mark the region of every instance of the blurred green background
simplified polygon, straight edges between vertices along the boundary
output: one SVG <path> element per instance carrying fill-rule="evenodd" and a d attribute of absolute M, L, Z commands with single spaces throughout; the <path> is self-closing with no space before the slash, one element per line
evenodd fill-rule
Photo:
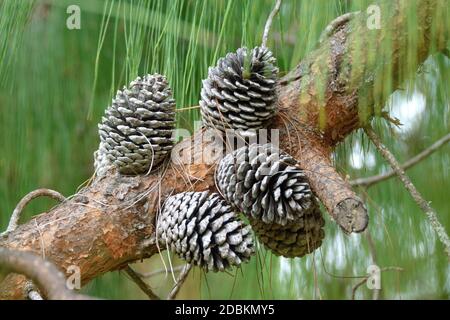
<path fill-rule="evenodd" d="M 116 91 L 138 75 L 158 72 L 167 76 L 173 89 L 178 108 L 198 105 L 201 80 L 206 77 L 208 67 L 214 65 L 218 58 L 242 46 L 252 47 L 260 44 L 263 28 L 274 1 L 262 0 L 204 1 L 182 0 L 121 1 L 83 0 L 27 1 L 0 0 L 0 230 L 5 229 L 11 212 L 22 196 L 36 188 L 45 187 L 70 195 L 93 174 L 93 154 L 98 144 L 97 123 Z M 229 273 L 206 274 L 195 268 L 180 294 L 179 298 L 260 299 L 350 299 L 353 289 L 374 259 L 380 268 L 393 266 L 403 268 L 403 272 L 389 271 L 382 273 L 381 299 L 408 299 L 419 298 L 448 299 L 450 295 L 450 267 L 442 246 L 422 213 L 395 177 L 365 190 L 357 189 L 358 193 L 366 199 L 370 217 L 369 234 L 346 236 L 326 217 L 326 238 L 320 250 L 305 258 L 291 259 L 278 258 L 261 248 L 249 264 Z M 399 129 L 390 127 L 381 120 L 375 121 L 385 143 L 402 162 L 410 158 L 449 132 L 449 107 L 450 59 L 436 53 L 385 102 L 385 108 L 405 124 Z M 359 0 L 284 0 L 280 12 L 274 21 L 268 44 L 277 58 L 281 74 L 285 74 L 316 46 L 320 33 L 332 19 L 346 12 L 365 9 L 373 1 Z M 407 172 L 413 182 L 437 212 L 442 223 L 450 232 L 450 146 L 447 145 Z M 374 175 L 390 169 L 361 132 L 356 132 L 335 151 L 335 162 L 340 171 L 351 178 Z M 115 299 L 146 298 L 124 273 L 115 272 L 104 275 L 89 284 L 82 290 L 95 296 Z M 172 274 L 161 273 L 148 278 L 149 282 L 160 295 L 165 296 L 173 284 Z M 81 10 L 81 30 L 69 30 L 66 26 L 68 5 L 78 5 Z M 178 113 L 179 127 L 192 129 L 200 113 L 195 109 Z M 51 200 L 37 199 L 27 208 L 24 220 L 55 205 Z M 161 259 L 167 259 L 167 252 L 132 267 L 144 272 L 162 268 Z M 373 292 L 362 285 L 356 292 L 356 298 L 371 299 Z M 407 16 L 413 38 L 416 17 L 413 13 Z M 172 256 L 173 265 L 182 264 Z"/>

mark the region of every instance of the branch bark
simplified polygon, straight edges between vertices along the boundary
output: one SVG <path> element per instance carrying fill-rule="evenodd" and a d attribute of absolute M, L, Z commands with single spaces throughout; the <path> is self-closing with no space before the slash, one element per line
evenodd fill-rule
<path fill-rule="evenodd" d="M 39 288 L 42 292 L 45 292 L 47 297 L 52 300 L 88 300 L 92 298 L 76 293 L 66 288 L 66 281 L 64 275 L 51 262 L 44 260 L 34 253 L 0 248 L 0 266 L 5 268 L 9 271 L 25 275 L 36 283 Z M 29 294 L 28 290 L 24 290 L 24 296 Z M 36 292 L 34 292 L 32 296 L 37 298 Z"/>
<path fill-rule="evenodd" d="M 147 176 L 127 177 L 111 172 L 106 176 L 95 179 L 91 185 L 82 190 L 75 196 L 49 211 L 35 217 L 12 232 L 0 238 L 0 247 L 24 250 L 43 253 L 64 271 L 71 265 L 77 265 L 81 271 L 82 285 L 104 273 L 125 268 L 131 262 L 149 257 L 159 251 L 152 240 L 156 214 L 160 205 L 169 194 L 188 191 L 215 190 L 214 173 L 217 156 L 207 156 L 201 152 L 212 146 L 201 130 L 194 138 L 185 139 L 176 146 L 176 150 L 197 161 L 185 163 L 172 162 Z M 386 62 L 366 64 L 368 52 L 355 50 L 356 43 L 367 36 L 366 16 L 360 14 L 340 25 L 315 50 L 308 54 L 298 66 L 279 81 L 278 92 L 279 113 L 270 123 L 270 128 L 279 129 L 280 148 L 295 157 L 307 174 L 312 189 L 339 226 L 346 232 L 362 232 L 367 225 L 368 219 L 364 204 L 333 166 L 331 155 L 333 148 L 349 134 L 363 125 L 358 107 L 362 92 L 373 90 L 376 76 Z M 389 61 L 394 76 L 401 73 L 402 63 L 405 59 L 404 40 L 408 31 L 404 8 L 410 1 L 396 0 L 396 10 L 386 10 L 386 19 L 381 30 L 372 30 L 375 41 L 381 42 L 387 30 L 395 30 Z M 439 0 L 420 0 L 417 20 L 419 37 L 426 39 L 431 29 L 430 23 L 437 13 L 445 12 L 447 3 Z M 444 47 L 448 37 L 448 29 L 434 31 L 433 36 L 439 42 L 424 41 L 417 49 L 416 68 L 432 53 Z M 0 299 L 24 298 L 22 287 L 26 281 L 23 276 L 9 275 L 0 285 Z M 366 66 L 365 74 L 350 77 L 348 73 L 354 64 Z M 317 87 L 318 81 L 324 84 L 322 92 Z M 370 105 L 374 101 L 363 99 Z"/>

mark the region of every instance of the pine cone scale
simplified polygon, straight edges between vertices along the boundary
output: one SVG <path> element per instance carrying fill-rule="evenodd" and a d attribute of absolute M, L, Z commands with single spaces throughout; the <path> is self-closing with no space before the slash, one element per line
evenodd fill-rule
<path fill-rule="evenodd" d="M 262 243 L 278 255 L 289 257 L 302 256 L 311 252 L 319 246 L 324 235 L 322 228 L 324 223 L 317 203 L 310 189 L 305 175 L 296 165 L 295 159 L 275 148 L 270 145 L 251 145 L 240 148 L 225 156 L 218 164 L 216 175 L 216 180 L 218 188 L 227 201 L 247 216 L 253 229 Z"/>
<path fill-rule="evenodd" d="M 130 87 L 118 91 L 116 97 L 106 111 L 99 126 L 100 144 L 99 149 L 96 153 L 96 171 L 105 171 L 108 164 L 114 164 L 122 174 L 139 174 L 144 173 L 160 164 L 164 160 L 174 144 L 172 136 L 175 125 L 175 103 L 166 79 L 162 76 L 156 75 L 148 75 L 143 78 L 138 78 L 130 83 Z"/>
<path fill-rule="evenodd" d="M 264 122 L 274 115 L 276 109 L 274 105 L 276 91 L 275 86 L 278 69 L 274 66 L 275 60 L 267 48 L 256 48 L 249 50 L 242 47 L 234 53 L 230 53 L 218 60 L 216 67 L 208 68 L 208 78 L 202 81 L 201 99 L 200 104 L 201 112 L 205 125 L 224 131 L 228 128 L 239 129 L 247 136 L 255 134 L 250 130 L 260 129 Z"/>
<path fill-rule="evenodd" d="M 157 235 L 163 245 L 167 242 L 171 249 L 184 259 L 210 271 L 220 271 L 248 260 L 254 251 L 251 234 L 227 204 L 216 194 L 209 195 L 205 192 L 186 192 L 167 198 L 157 224 Z"/>

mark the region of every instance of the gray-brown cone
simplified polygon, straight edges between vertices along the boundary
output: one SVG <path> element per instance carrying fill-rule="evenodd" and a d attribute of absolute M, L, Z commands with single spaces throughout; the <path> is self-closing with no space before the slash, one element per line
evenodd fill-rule
<path fill-rule="evenodd" d="M 170 152 L 174 144 L 172 136 L 175 125 L 175 104 L 171 90 L 165 77 L 157 74 L 137 78 L 130 84 L 129 88 L 124 87 L 123 90 L 119 90 L 111 105 L 107 108 L 99 126 L 100 144 L 99 149 L 95 154 L 95 168 L 98 174 L 104 173 L 109 166 L 115 165 L 121 174 L 133 175 L 145 173 L 151 169 L 156 168 L 166 157 Z"/>
<path fill-rule="evenodd" d="M 314 197 L 310 189 L 309 184 L 302 170 L 295 166 L 297 161 L 287 154 L 277 149 L 270 144 L 263 145 L 253 144 L 249 146 L 244 146 L 225 156 L 219 163 L 216 174 L 217 185 L 224 198 L 247 216 L 261 221 L 267 224 L 275 223 L 284 225 L 302 215 L 305 210 L 309 210 L 315 203 Z"/>
<path fill-rule="evenodd" d="M 234 53 L 230 53 L 218 60 L 217 66 L 209 68 L 208 78 L 204 80 L 201 92 L 200 108 L 204 124 L 209 127 L 218 129 L 223 132 L 227 129 L 238 129 L 243 136 L 255 135 L 254 130 L 262 128 L 264 123 L 274 115 L 276 111 L 275 101 L 276 97 L 275 88 L 278 70 L 275 65 L 276 60 L 268 49 L 264 47 L 255 47 L 254 49 L 240 48 Z"/>
<path fill-rule="evenodd" d="M 295 221 L 291 221 L 283 226 L 275 223 L 267 224 L 258 219 L 250 218 L 250 223 L 260 242 L 263 244 L 275 254 L 279 256 L 283 256 L 289 258 L 301 257 L 312 252 L 321 246 L 325 234 L 323 229 L 324 221 L 320 210 L 317 206 L 312 209 L 305 211 L 302 217 L 297 217 Z"/>
<path fill-rule="evenodd" d="M 157 222 L 157 238 L 160 243 L 174 251 L 183 259 L 200 267 L 207 271 L 222 271 L 232 266 L 238 266 L 249 259 L 254 252 L 254 245 L 250 226 L 245 226 L 231 208 L 216 192 L 210 195 L 206 192 L 185 192 L 169 197 L 166 201 Z"/>

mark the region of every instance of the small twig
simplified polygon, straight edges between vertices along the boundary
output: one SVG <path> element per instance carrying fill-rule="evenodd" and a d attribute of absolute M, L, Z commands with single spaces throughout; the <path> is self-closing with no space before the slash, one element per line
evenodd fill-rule
<path fill-rule="evenodd" d="M 381 113 L 381 117 L 385 119 L 389 124 L 392 124 L 396 126 L 397 127 L 401 127 L 403 125 L 400 120 L 401 119 L 395 118 L 397 117 L 392 117 L 389 112 L 385 111 L 384 111 L 382 112 Z"/>
<path fill-rule="evenodd" d="M 450 240 L 442 224 L 440 223 L 436 212 L 424 198 L 423 198 L 399 164 L 391 152 L 383 144 L 380 139 L 371 127 L 365 127 L 364 131 L 374 144 L 380 153 L 391 166 L 395 173 L 400 179 L 409 193 L 410 193 L 414 200 L 426 215 L 431 225 L 437 234 L 439 239 L 444 246 L 448 258 L 450 261 Z"/>
<path fill-rule="evenodd" d="M 354 12 L 350 12 L 337 17 L 328 24 L 321 34 L 319 38 L 319 43 L 321 43 L 328 38 L 334 34 L 338 28 L 347 23 L 354 17 L 358 14 L 360 13 L 360 11 L 356 11 Z"/>
<path fill-rule="evenodd" d="M 175 285 L 172 289 L 168 296 L 167 295 L 167 300 L 171 300 L 175 299 L 182 285 L 185 281 L 188 275 L 190 270 L 191 270 L 192 266 L 191 264 L 188 264 L 184 266 L 183 270 L 179 276 Z"/>
<path fill-rule="evenodd" d="M 436 151 L 450 141 L 450 134 L 448 134 L 443 137 L 421 152 L 415 156 L 404 163 L 401 167 L 402 170 L 406 170 L 420 162 Z M 369 187 L 376 183 L 386 180 L 396 175 L 395 171 L 392 171 L 382 174 L 364 178 L 360 178 L 350 181 L 351 186 L 358 186 Z"/>
<path fill-rule="evenodd" d="M 167 270 L 165 269 L 160 269 L 158 270 L 153 271 L 146 273 L 142 273 L 135 271 L 141 278 L 149 278 L 160 274 L 167 273 Z M 180 266 L 175 267 L 171 270 L 174 272 L 181 271 L 185 266 L 186 265 L 182 265 Z"/>
<path fill-rule="evenodd" d="M 130 277 L 132 281 L 136 283 L 139 288 L 152 300 L 160 300 L 160 299 L 152 290 L 148 284 L 143 281 L 139 274 L 134 271 L 130 266 L 125 267 L 125 271 Z"/>
<path fill-rule="evenodd" d="M 367 276 L 366 278 L 364 278 L 356 283 L 354 287 L 352 289 L 352 300 L 355 300 L 356 292 L 358 288 L 367 282 L 368 278 Z"/>
<path fill-rule="evenodd" d="M 22 212 L 28 203 L 32 201 L 33 199 L 44 196 L 49 197 L 58 201 L 61 202 L 65 201 L 67 199 L 63 195 L 56 191 L 49 189 L 38 189 L 29 193 L 21 199 L 14 210 L 12 214 L 7 228 L 5 232 L 1 233 L 0 236 L 3 236 L 15 230 L 18 226 L 19 220 L 21 216 Z"/>
<path fill-rule="evenodd" d="M 47 298 L 53 300 L 89 300 L 93 298 L 87 296 L 75 293 L 66 287 L 66 280 L 64 275 L 54 264 L 47 260 L 42 259 L 41 257 L 32 252 L 30 252 L 0 248 L 0 266 L 4 267 L 10 272 L 22 274 L 33 281 L 41 291 L 46 293 Z M 33 297 L 37 296 L 33 293 Z"/>
<path fill-rule="evenodd" d="M 281 4 L 281 0 L 276 0 L 275 6 L 269 15 L 267 20 L 265 26 L 262 38 L 262 47 L 266 47 L 267 45 L 268 36 L 273 20 L 273 19 L 278 12 L 280 8 Z"/>
<path fill-rule="evenodd" d="M 352 289 L 352 300 L 355 300 L 356 294 L 357 289 L 367 282 L 370 277 L 370 275 L 368 275 L 362 279 L 355 284 Z M 400 272 L 404 271 L 404 269 L 399 267 L 391 266 L 393 267 L 387 267 L 380 269 L 380 274 L 381 272 L 390 271 L 396 271 Z M 374 289 L 378 292 L 380 290 L 376 289 Z"/>

